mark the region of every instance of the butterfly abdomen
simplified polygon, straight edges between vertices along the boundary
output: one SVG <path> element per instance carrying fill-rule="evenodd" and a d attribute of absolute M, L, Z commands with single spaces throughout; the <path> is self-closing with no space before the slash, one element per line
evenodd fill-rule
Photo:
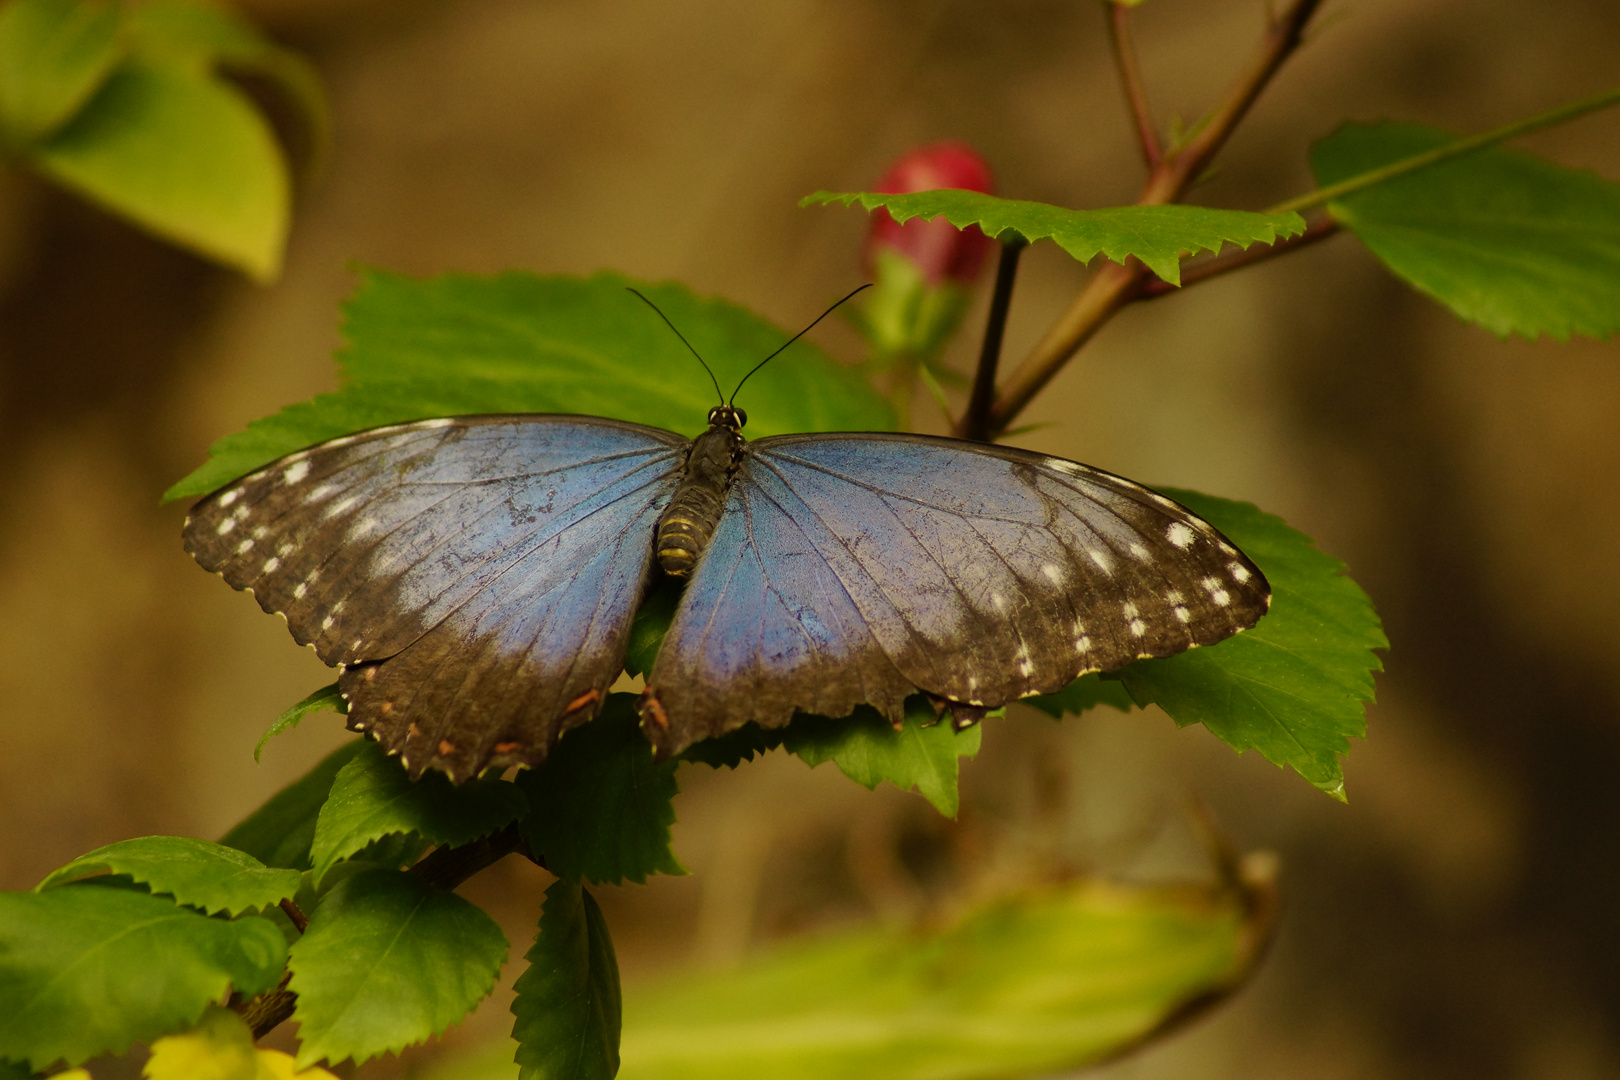
<path fill-rule="evenodd" d="M 695 440 L 687 462 L 686 473 L 659 521 L 655 536 L 655 553 L 663 572 L 675 577 L 686 577 L 691 573 L 713 533 L 722 513 L 743 443 L 741 436 L 734 430 L 715 427 Z"/>

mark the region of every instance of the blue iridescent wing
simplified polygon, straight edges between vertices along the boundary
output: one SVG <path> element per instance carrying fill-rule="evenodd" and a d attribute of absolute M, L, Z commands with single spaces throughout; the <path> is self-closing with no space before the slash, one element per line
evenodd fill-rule
<path fill-rule="evenodd" d="M 187 550 L 237 589 L 251 589 L 264 610 L 284 614 L 294 637 L 341 670 L 351 729 L 371 732 L 386 749 L 401 753 L 414 774 L 435 766 L 462 780 L 488 766 L 538 762 L 565 728 L 593 717 L 622 666 L 629 627 L 651 572 L 651 533 L 678 480 L 689 440 L 659 429 L 589 417 L 533 415 L 466 417 L 410 423 L 337 439 L 286 457 L 206 497 L 195 506 L 184 530 Z"/>
<path fill-rule="evenodd" d="M 907 435 L 832 434 L 773 437 L 749 444 L 723 516 L 677 610 L 648 683 L 647 727 L 664 754 L 753 720 L 769 727 L 786 723 L 797 710 L 839 716 L 865 701 L 898 719 L 905 697 L 920 690 L 950 703 L 957 720 L 968 721 L 1013 699 L 1059 690 L 1079 675 L 1216 642 L 1256 623 L 1269 605 L 1269 589 L 1259 569 L 1209 524 L 1171 500 L 1122 478 L 1072 462 L 1011 448 Z"/>

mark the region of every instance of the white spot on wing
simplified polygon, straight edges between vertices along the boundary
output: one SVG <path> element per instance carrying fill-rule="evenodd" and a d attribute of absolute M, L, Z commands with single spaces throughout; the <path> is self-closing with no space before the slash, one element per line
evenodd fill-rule
<path fill-rule="evenodd" d="M 283 474 L 283 481 L 287 484 L 295 484 L 300 482 L 308 475 L 310 468 L 308 460 L 301 460 L 287 468 Z"/>
<path fill-rule="evenodd" d="M 1133 618 L 1138 615 L 1139 609 L 1135 603 L 1128 602 L 1123 605 L 1123 613 L 1126 618 Z"/>
<path fill-rule="evenodd" d="M 237 555 L 246 555 L 254 546 L 255 542 L 252 538 L 248 538 L 241 541 L 236 550 Z"/>
<path fill-rule="evenodd" d="M 1187 608 L 1178 604 L 1173 610 L 1176 617 L 1181 623 L 1185 624 L 1190 621 L 1190 614 Z"/>
<path fill-rule="evenodd" d="M 1004 597 L 999 593 L 994 592 L 990 594 L 992 603 L 998 610 L 1004 609 L 1006 605 Z"/>
<path fill-rule="evenodd" d="M 1075 645 L 1078 652 L 1086 652 L 1090 650 L 1091 644 L 1089 636 L 1082 635 L 1076 639 Z"/>
<path fill-rule="evenodd" d="M 1171 524 L 1166 531 L 1166 535 L 1169 541 L 1178 548 L 1185 550 L 1190 548 L 1195 536 L 1192 530 L 1186 525 L 1178 521 Z"/>
<path fill-rule="evenodd" d="M 1129 627 L 1133 635 L 1140 637 L 1144 635 L 1146 630 L 1146 625 L 1143 620 L 1138 618 L 1131 620 Z"/>
<path fill-rule="evenodd" d="M 1111 574 L 1113 568 L 1112 559 L 1105 553 L 1099 549 L 1088 549 L 1088 555 L 1093 561 L 1104 573 Z"/>
<path fill-rule="evenodd" d="M 322 500 L 332 494 L 337 488 L 331 484 L 321 484 L 311 491 L 307 497 L 309 501 L 313 502 Z"/>
<path fill-rule="evenodd" d="M 218 535 L 223 536 L 227 534 L 234 529 L 236 522 L 235 518 L 227 517 L 219 524 L 216 531 Z"/>
<path fill-rule="evenodd" d="M 321 629 L 324 631 L 329 630 L 334 623 L 334 617 L 329 614 L 321 621 Z"/>
<path fill-rule="evenodd" d="M 262 572 L 266 574 L 272 573 L 279 568 L 280 562 L 278 558 L 273 557 L 265 561 L 262 568 Z"/>
<path fill-rule="evenodd" d="M 239 498 L 241 493 L 240 489 L 231 489 L 223 494 L 219 500 L 220 507 L 229 507 Z"/>
<path fill-rule="evenodd" d="M 294 599 L 300 599 L 307 593 L 307 585 L 300 583 L 293 589 L 293 595 Z"/>
<path fill-rule="evenodd" d="M 1042 566 L 1042 573 L 1051 581 L 1055 584 L 1061 584 L 1063 577 L 1061 570 L 1057 565 L 1048 563 Z"/>
<path fill-rule="evenodd" d="M 1151 556 L 1147 548 L 1137 542 L 1132 542 L 1129 546 L 1129 550 L 1133 557 L 1141 561 L 1147 561 Z"/>
<path fill-rule="evenodd" d="M 351 495 L 335 503 L 325 511 L 325 517 L 330 518 L 338 515 L 346 511 L 358 501 L 358 497 Z"/>
<path fill-rule="evenodd" d="M 1233 579 L 1239 583 L 1245 583 L 1250 579 L 1251 575 L 1249 571 L 1240 564 L 1234 562 L 1229 567 L 1230 573 Z"/>

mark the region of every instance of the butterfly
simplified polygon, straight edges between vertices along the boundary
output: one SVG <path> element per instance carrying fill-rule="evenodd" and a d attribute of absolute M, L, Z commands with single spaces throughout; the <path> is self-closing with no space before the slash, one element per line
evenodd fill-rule
<path fill-rule="evenodd" d="M 369 734 L 417 776 L 431 767 L 462 781 L 491 767 L 539 764 L 565 731 L 596 716 L 624 667 L 632 620 L 662 578 L 686 582 L 639 702 L 642 727 L 661 758 L 750 722 L 777 728 L 801 712 L 841 717 L 869 704 L 898 725 L 910 695 L 925 693 L 961 728 L 1010 701 L 1059 690 L 1081 675 L 1215 643 L 1254 625 L 1269 607 L 1270 589 L 1260 569 L 1210 524 L 1163 494 L 1087 465 L 1011 447 L 903 433 L 808 433 L 744 440 L 745 411 L 722 403 L 696 440 L 663 429 L 598 417 L 562 414 L 473 415 L 421 420 L 342 436 L 288 455 L 200 499 L 186 519 L 184 545 L 200 564 L 286 618 L 292 636 L 337 668 L 351 729 Z"/>
<path fill-rule="evenodd" d="M 431 766 L 462 780 L 492 765 L 538 764 L 565 729 L 593 718 L 622 669 L 634 613 L 660 574 L 688 578 L 640 703 L 645 731 L 663 756 L 752 721 L 772 728 L 801 711 L 841 717 L 863 702 L 898 720 L 906 697 L 920 691 L 944 703 L 959 724 L 1018 698 L 1059 690 L 1080 675 L 1217 642 L 1254 624 L 1270 605 L 1264 574 L 1214 527 L 1164 495 L 1090 466 L 1015 448 L 916 435 L 844 433 L 786 435 L 744 442 L 742 411 L 720 407 L 696 441 L 665 430 L 592 416 L 488 415 L 423 420 L 340 437 L 287 456 L 199 500 L 185 523 L 185 546 L 200 564 L 286 618 L 293 637 L 339 669 L 351 726 L 400 754 L 414 775 Z"/>

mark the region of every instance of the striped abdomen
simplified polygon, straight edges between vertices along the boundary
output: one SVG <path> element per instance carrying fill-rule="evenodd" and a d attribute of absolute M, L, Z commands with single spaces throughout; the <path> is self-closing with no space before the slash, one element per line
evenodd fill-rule
<path fill-rule="evenodd" d="M 742 440 L 737 432 L 724 428 L 712 428 L 695 441 L 689 456 L 685 475 L 659 521 L 656 532 L 655 551 L 659 564 L 666 574 L 677 577 L 689 576 L 713 533 L 723 511 L 735 464 L 741 452 Z"/>

